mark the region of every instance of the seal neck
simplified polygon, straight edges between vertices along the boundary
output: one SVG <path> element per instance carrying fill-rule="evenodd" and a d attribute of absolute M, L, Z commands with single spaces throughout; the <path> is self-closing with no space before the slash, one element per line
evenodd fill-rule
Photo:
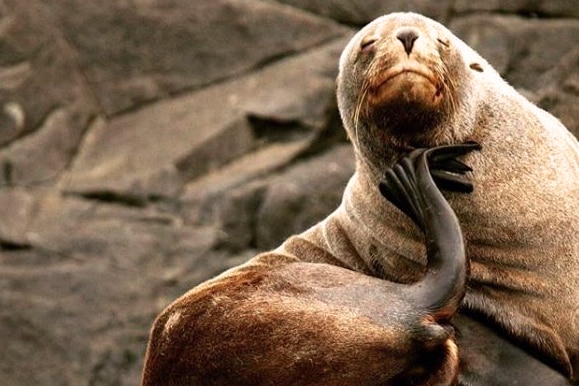
<path fill-rule="evenodd" d="M 342 207 L 343 219 L 340 221 L 347 232 L 359 259 L 372 271 L 372 275 L 398 282 L 411 283 L 421 278 L 425 268 L 425 248 L 423 235 L 419 231 L 410 218 L 396 208 L 381 195 L 378 186 L 380 175 L 371 173 L 366 169 L 359 167 L 348 184 L 343 198 Z"/>

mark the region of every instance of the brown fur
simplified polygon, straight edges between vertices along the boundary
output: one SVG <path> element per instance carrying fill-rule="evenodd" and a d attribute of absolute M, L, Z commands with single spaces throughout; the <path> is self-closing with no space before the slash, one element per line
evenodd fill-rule
<path fill-rule="evenodd" d="M 305 263 L 294 256 L 313 253 L 322 261 L 332 257 L 298 237 L 286 241 L 284 253 L 266 253 L 258 256 L 248 263 L 199 286 L 177 300 L 158 317 L 151 334 L 143 377 L 143 385 L 392 385 L 409 378 L 425 385 L 451 384 L 457 375 L 458 357 L 452 331 L 439 326 L 431 315 L 405 300 L 403 294 L 405 287 L 336 266 L 323 263 Z"/>
<path fill-rule="evenodd" d="M 423 240 L 411 221 L 383 198 L 377 188 L 382 172 L 407 148 L 475 140 L 483 145 L 482 153 L 469 155 L 467 162 L 474 168 L 474 195 L 446 195 L 461 222 L 467 240 L 472 272 L 463 308 L 482 318 L 494 329 L 568 375 L 579 370 L 579 329 L 572 321 L 579 305 L 579 155 L 577 142 L 556 119 L 527 101 L 501 79 L 488 63 L 438 23 L 415 14 L 392 14 L 376 20 L 357 34 L 342 54 L 338 84 L 338 99 L 343 121 L 357 153 L 357 169 L 345 192 L 341 206 L 325 220 L 276 249 L 191 290 L 167 308 L 156 320 L 148 347 L 143 385 L 202 384 L 253 384 L 321 384 L 326 385 L 383 384 L 404 366 L 404 359 L 417 354 L 403 322 L 398 329 L 395 316 L 385 316 L 388 328 L 380 327 L 371 311 L 380 312 L 395 287 L 388 286 L 383 295 L 379 295 L 385 281 L 374 281 L 371 276 L 403 283 L 415 282 L 425 274 L 426 255 Z M 444 339 L 444 362 L 432 368 L 416 367 L 423 384 L 449 384 L 456 374 L 456 349 L 451 339 Z M 416 60 L 425 74 L 402 74 L 385 82 L 382 73 L 392 66 L 391 60 Z M 396 37 L 396 30 L 410 26 L 421 32 L 409 56 Z M 323 263 L 319 275 L 302 277 L 297 269 L 311 263 Z M 341 296 L 322 299 L 313 289 L 325 284 Z M 339 290 L 351 281 L 363 283 L 361 294 Z M 368 313 L 353 312 L 353 304 L 364 301 L 367 294 Z M 406 313 L 407 304 L 394 302 L 387 309 Z M 395 362 L 391 349 L 402 362 Z"/>

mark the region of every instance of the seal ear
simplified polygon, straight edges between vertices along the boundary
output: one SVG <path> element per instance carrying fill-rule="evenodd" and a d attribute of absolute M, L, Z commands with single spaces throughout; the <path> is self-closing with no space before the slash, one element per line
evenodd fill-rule
<path fill-rule="evenodd" d="M 479 72 L 483 72 L 484 70 L 480 63 L 478 63 L 474 62 L 470 64 L 469 67 L 474 70 Z"/>

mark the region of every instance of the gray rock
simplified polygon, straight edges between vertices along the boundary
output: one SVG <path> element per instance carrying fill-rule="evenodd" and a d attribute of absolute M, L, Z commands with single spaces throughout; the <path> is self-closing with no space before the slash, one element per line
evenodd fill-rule
<path fill-rule="evenodd" d="M 79 54 L 79 61 L 107 114 L 114 114 L 181 91 L 207 85 L 221 79 L 242 73 L 276 59 L 314 46 L 342 34 L 344 30 L 330 20 L 321 19 L 294 9 L 254 0 L 224 0 L 202 1 L 176 0 L 160 3 L 147 1 L 123 2 L 108 0 L 92 4 L 83 0 L 41 0 L 53 11 L 63 31 Z"/>
<path fill-rule="evenodd" d="M 2 216 L 0 216 L 0 248 L 5 249 L 10 249 L 29 248 L 29 242 L 27 236 L 28 227 L 31 220 L 35 201 L 35 195 L 24 188 L 15 188 L 11 189 L 0 189 L 0 208 L 2 208 Z"/>
<path fill-rule="evenodd" d="M 75 156 L 87 124 L 87 115 L 71 107 L 56 109 L 49 114 L 41 126 L 35 131 L 24 137 L 12 142 L 0 151 L 0 165 L 3 165 L 0 180 L 3 186 L 24 185 L 28 186 L 47 185 L 54 184 L 66 170 Z"/>
<path fill-rule="evenodd" d="M 220 231 L 219 244 L 219 248 L 235 253 L 248 249 L 258 247 L 256 238 L 257 236 L 257 213 L 260 207 L 263 203 L 264 197 L 269 187 L 267 181 L 260 180 L 242 186 L 229 192 L 222 199 L 217 207 L 218 211 L 217 216 Z"/>
<path fill-rule="evenodd" d="M 346 24 L 363 25 L 378 17 L 391 12 L 410 11 L 420 13 L 438 20 L 442 21 L 446 20 L 453 1 L 447 0 L 438 1 L 434 0 L 413 0 L 409 1 L 399 0 L 384 1 L 380 0 L 333 0 L 321 1 L 299 0 L 275 0 L 275 1 L 303 9 L 316 14 L 333 19 Z"/>
<path fill-rule="evenodd" d="M 234 252 L 252 248 L 259 250 L 273 249 L 283 242 L 287 237 L 300 232 L 317 223 L 338 207 L 345 186 L 354 171 L 354 161 L 353 152 L 350 145 L 340 145 L 319 156 L 299 162 L 275 174 L 270 178 L 257 180 L 230 190 L 223 194 L 217 207 L 216 220 L 221 231 L 219 239 L 219 247 Z"/>
<path fill-rule="evenodd" d="M 221 207 L 228 194 L 240 187 L 262 179 L 275 172 L 287 166 L 309 147 L 310 141 L 304 140 L 287 143 L 272 144 L 257 150 L 214 172 L 195 180 L 186 186 L 180 200 L 183 216 L 189 222 L 196 224 L 212 224 L 218 222 L 220 217 Z"/>
<path fill-rule="evenodd" d="M 557 116 L 576 137 L 579 138 L 579 48 L 576 48 L 561 59 L 559 63 L 553 69 L 546 73 L 538 80 L 538 84 L 541 88 L 537 93 L 536 100 L 537 104 Z"/>
<path fill-rule="evenodd" d="M 109 122 L 102 120 L 92 126 L 66 179 L 65 191 L 90 196 L 109 194 L 130 198 L 140 201 L 157 197 L 175 197 L 182 187 L 183 179 L 176 166 L 184 159 L 189 159 L 195 155 L 199 156 L 198 163 L 191 163 L 190 174 L 195 176 L 224 163 L 250 149 L 254 146 L 253 136 L 249 127 L 235 122 L 235 115 L 223 107 L 224 114 L 204 108 L 208 98 L 223 99 L 223 93 L 202 93 L 191 98 L 183 98 L 166 103 L 158 103 L 149 108 L 114 119 Z"/>
<path fill-rule="evenodd" d="M 45 12 L 33 1 L 25 3 L 10 1 L 1 3 L 0 37 L 0 186 L 53 184 L 71 161 L 88 122 L 99 108 L 77 65 L 74 51 L 70 49 L 58 28 L 54 26 Z"/>
<path fill-rule="evenodd" d="M 298 128 L 297 141 L 307 135 L 308 127 L 312 132 L 323 125 L 326 110 L 333 100 L 333 91 L 339 53 L 346 43 L 345 37 L 321 47 L 238 79 L 216 85 L 133 112 L 108 121 L 101 119 L 90 128 L 66 179 L 66 191 L 91 196 L 107 194 L 142 201 L 152 197 L 173 197 L 179 193 L 183 183 L 215 169 L 254 149 L 265 140 L 248 119 L 250 116 L 270 119 L 274 131 L 276 121 L 296 122 Z"/>
<path fill-rule="evenodd" d="M 186 227 L 175 216 L 152 208 L 147 210 L 97 203 L 47 194 L 37 205 L 38 214 L 29 228 L 28 238 L 34 249 L 4 251 L 0 256 L 0 285 L 1 289 L 0 334 L 3 357 L 0 373 L 1 384 L 71 384 L 129 384 L 127 380 L 138 380 L 149 327 L 156 313 L 189 287 L 231 266 L 233 261 L 215 255 L 210 252 L 216 241 L 217 231 L 212 228 Z"/>
<path fill-rule="evenodd" d="M 321 220 L 338 207 L 346 184 L 353 173 L 355 165 L 353 151 L 350 145 L 340 145 L 319 156 L 297 164 L 286 172 L 276 176 L 269 182 L 269 186 L 258 209 L 255 226 L 256 233 L 255 244 L 258 249 L 271 249 L 276 247 L 288 237 L 292 235 L 303 231 Z"/>
<path fill-rule="evenodd" d="M 95 114 L 98 107 L 77 65 L 74 51 L 70 49 L 61 33 L 42 9 L 34 0 L 28 2 L 9 1 L 1 3 L 0 22 L 0 147 L 53 124 L 54 119 L 69 119 L 67 130 L 75 140 L 85 128 L 85 124 L 89 117 Z M 28 168 L 36 166 L 21 164 L 20 173 L 29 174 Z M 62 110 L 67 111 L 68 118 L 61 118 Z M 24 152 L 31 151 L 30 146 L 25 145 Z M 74 139 L 64 147 L 74 146 Z M 60 157 L 52 152 L 48 157 Z M 38 148 L 34 150 L 42 153 L 43 148 Z M 45 170 L 52 175 L 55 170 Z M 57 169 L 63 167 L 55 165 Z"/>
<path fill-rule="evenodd" d="M 501 13 L 516 13 L 533 17 L 543 16 L 554 17 L 552 16 L 565 17 L 579 17 L 579 8 L 574 0 L 490 0 L 482 1 L 456 0 L 453 5 L 454 11 L 458 13 L 487 12 L 491 11 Z"/>
<path fill-rule="evenodd" d="M 455 33 L 484 57 L 510 82 L 516 87 L 532 90 L 536 89 L 537 79 L 557 64 L 558 60 L 576 47 L 579 40 L 579 21 L 567 19 L 538 20 L 528 19 L 516 16 L 478 15 L 455 18 L 449 26 Z"/>

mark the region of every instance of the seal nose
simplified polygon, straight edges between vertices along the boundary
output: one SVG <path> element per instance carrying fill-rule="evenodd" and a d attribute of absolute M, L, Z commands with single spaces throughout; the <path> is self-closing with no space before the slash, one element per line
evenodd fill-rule
<path fill-rule="evenodd" d="M 401 41 L 404 46 L 405 50 L 408 55 L 410 54 L 413 48 L 414 42 L 418 39 L 419 35 L 416 29 L 410 28 L 404 28 L 399 30 L 396 34 L 396 38 Z"/>

